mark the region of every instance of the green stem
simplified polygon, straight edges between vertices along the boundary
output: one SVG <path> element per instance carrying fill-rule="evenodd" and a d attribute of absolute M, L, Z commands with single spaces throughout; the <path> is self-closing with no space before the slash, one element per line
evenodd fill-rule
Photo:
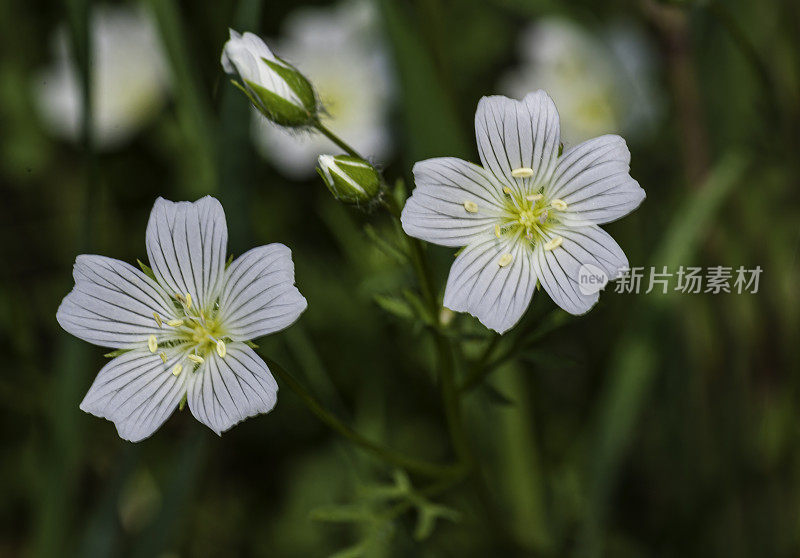
<path fill-rule="evenodd" d="M 459 387 L 459 392 L 464 392 L 469 391 L 482 382 L 483 378 L 488 374 L 489 370 L 487 366 L 494 350 L 499 342 L 501 338 L 500 334 L 495 333 L 479 357 L 471 367 L 465 379 Z"/>
<path fill-rule="evenodd" d="M 322 422 L 366 451 L 387 462 L 412 472 L 431 477 L 446 477 L 456 474 L 461 469 L 460 465 L 443 465 L 413 458 L 396 451 L 373 442 L 351 429 L 323 407 L 321 403 L 296 379 L 287 371 L 276 362 L 262 355 L 262 357 L 272 372 L 279 376 L 286 384 Z"/>
<path fill-rule="evenodd" d="M 355 149 L 345 142 L 338 136 L 319 121 L 316 121 L 313 126 L 335 144 L 351 156 L 366 160 L 365 158 L 358 153 Z"/>

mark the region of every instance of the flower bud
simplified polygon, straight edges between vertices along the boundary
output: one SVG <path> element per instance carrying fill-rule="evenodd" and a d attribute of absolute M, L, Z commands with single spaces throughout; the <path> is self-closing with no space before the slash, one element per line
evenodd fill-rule
<path fill-rule="evenodd" d="M 241 83 L 234 80 L 234 84 L 244 91 L 256 108 L 272 121 L 282 126 L 293 127 L 309 125 L 316 119 L 319 107 L 316 95 L 312 85 L 297 69 L 274 55 L 264 42 L 257 35 L 247 32 L 242 35 L 230 29 L 230 38 L 224 46 L 221 61 L 224 71 L 239 78 Z"/>
<path fill-rule="evenodd" d="M 380 189 L 380 176 L 374 167 L 360 158 L 344 155 L 321 155 L 318 160 L 319 165 L 317 170 L 328 188 L 336 199 L 345 203 L 366 203 L 376 198 Z"/>

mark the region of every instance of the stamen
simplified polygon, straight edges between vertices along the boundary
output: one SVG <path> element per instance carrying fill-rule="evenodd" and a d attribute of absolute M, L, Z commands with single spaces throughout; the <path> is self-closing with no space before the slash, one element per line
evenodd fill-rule
<path fill-rule="evenodd" d="M 172 373 L 174 376 L 178 376 L 181 372 L 183 368 L 183 367 L 181 363 L 177 363 L 172 369 Z"/>
<path fill-rule="evenodd" d="M 510 253 L 506 253 L 502 255 L 498 261 L 498 265 L 501 267 L 504 267 L 508 265 L 513 259 L 513 255 Z"/>
<path fill-rule="evenodd" d="M 156 313 L 154 311 L 153 316 L 156 322 L 159 327 L 162 327 L 162 320 L 160 316 Z"/>
<path fill-rule="evenodd" d="M 503 192 L 508 195 L 511 195 L 512 191 L 510 187 L 506 186 L 503 187 Z"/>
<path fill-rule="evenodd" d="M 568 204 L 562 200 L 560 199 L 553 199 L 550 203 L 551 206 L 556 209 L 560 211 L 566 210 L 568 206 Z"/>
<path fill-rule="evenodd" d="M 559 236 L 553 238 L 544 245 L 544 249 L 549 251 L 554 249 L 562 245 L 563 241 L 563 237 Z"/>
<path fill-rule="evenodd" d="M 167 322 L 167 325 L 171 327 L 179 327 L 183 325 L 184 321 L 181 319 L 174 319 Z"/>
<path fill-rule="evenodd" d="M 167 361 L 167 356 L 165 352 L 160 352 L 159 355 L 163 362 L 166 363 Z"/>
<path fill-rule="evenodd" d="M 476 203 L 471 201 L 464 201 L 463 205 L 466 211 L 472 213 L 477 213 L 478 209 L 478 207 Z"/>
<path fill-rule="evenodd" d="M 526 200 L 534 202 L 539 200 L 543 198 L 543 194 L 539 193 L 535 194 L 531 194 L 526 196 Z"/>
<path fill-rule="evenodd" d="M 519 168 L 511 170 L 511 175 L 516 178 L 527 178 L 533 176 L 534 172 L 532 168 L 526 167 Z"/>
<path fill-rule="evenodd" d="M 544 224 L 547 221 L 549 212 L 546 210 L 540 215 L 538 220 L 540 224 Z"/>
<path fill-rule="evenodd" d="M 180 293 L 175 293 L 174 296 L 177 300 L 183 304 L 186 304 L 186 300 L 184 296 Z"/>
<path fill-rule="evenodd" d="M 198 355 L 192 354 L 186 355 L 189 360 L 198 364 L 202 364 L 204 361 L 204 359 Z"/>
<path fill-rule="evenodd" d="M 151 334 L 148 339 L 148 347 L 151 353 L 155 353 L 158 347 L 158 344 L 156 336 Z"/>
<path fill-rule="evenodd" d="M 495 234 L 496 237 L 499 238 L 501 237 L 501 228 L 499 224 L 495 224 L 494 228 Z"/>
<path fill-rule="evenodd" d="M 192 303 L 192 299 L 191 294 L 187 292 L 185 297 L 186 303 L 186 308 L 189 309 L 191 308 Z"/>
<path fill-rule="evenodd" d="M 225 343 L 221 340 L 218 340 L 216 344 L 216 350 L 218 355 L 222 358 L 224 358 L 226 354 L 226 347 Z"/>

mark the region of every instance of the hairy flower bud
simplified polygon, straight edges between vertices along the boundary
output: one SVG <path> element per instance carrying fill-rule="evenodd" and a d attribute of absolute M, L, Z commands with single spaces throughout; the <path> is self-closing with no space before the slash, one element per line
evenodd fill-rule
<path fill-rule="evenodd" d="M 328 188 L 336 199 L 345 203 L 366 203 L 376 198 L 380 189 L 380 178 L 376 169 L 367 162 L 360 158 L 344 155 L 321 155 L 318 160 L 318 172 Z"/>
<path fill-rule="evenodd" d="M 239 78 L 241 83 L 234 80 L 234 84 L 242 89 L 257 109 L 269 119 L 278 124 L 289 127 L 298 127 L 311 124 L 317 117 L 319 106 L 313 86 L 297 69 L 275 55 L 260 38 L 252 33 L 247 32 L 242 35 L 230 29 L 230 38 L 224 46 L 221 61 L 224 71 Z"/>

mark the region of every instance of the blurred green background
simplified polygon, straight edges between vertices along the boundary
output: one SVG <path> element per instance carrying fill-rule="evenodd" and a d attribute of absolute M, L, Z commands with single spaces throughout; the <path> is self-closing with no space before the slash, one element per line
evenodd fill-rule
<path fill-rule="evenodd" d="M 396 513 L 377 487 L 391 485 L 394 471 L 327 430 L 283 383 L 275 411 L 249 420 L 219 438 L 184 411 L 173 415 L 153 437 L 136 445 L 119 440 L 112 424 L 80 412 L 78 405 L 104 360 L 104 350 L 74 339 L 57 327 L 55 309 L 72 284 L 71 267 L 77 253 L 98 253 L 131 262 L 144 257 L 144 230 L 155 197 L 180 200 L 215 194 L 226 209 L 233 255 L 268 242 L 283 242 L 293 250 L 299 287 L 310 307 L 291 329 L 259 341 L 261 350 L 300 378 L 328 408 L 367 437 L 415 456 L 442 462 L 452 459 L 438 391 L 431 338 L 403 301 L 416 287 L 409 265 L 384 245 L 402 242 L 388 216 L 337 205 L 317 178 L 288 179 L 258 154 L 250 138 L 250 108 L 222 73 L 218 59 L 229 27 L 278 38 L 302 1 L 151 0 L 145 4 L 165 47 L 169 94 L 134 134 L 109 148 L 88 133 L 61 140 L 42 115 L 36 93 L 42 69 L 53 63 L 52 37 L 60 25 L 74 57 L 77 83 L 84 83 L 93 62 L 90 1 L 2 0 L 0 4 L 0 172 L 3 269 L 0 273 L 0 343 L 4 355 L 0 383 L 0 556 L 324 556 L 348 549 L 352 556 L 794 556 L 800 555 L 800 403 L 798 253 L 800 245 L 800 4 L 791 0 L 678 2 L 502 0 L 382 0 L 375 2 L 377 35 L 384 39 L 393 92 L 386 114 L 394 148 L 380 162 L 389 177 L 409 179 L 414 160 L 448 154 L 477 160 L 471 121 L 480 96 L 498 92 L 503 74 L 524 66 L 519 39 L 533 24 L 554 17 L 595 34 L 621 20 L 641 38 L 625 52 L 647 47 L 652 109 L 645 132 L 613 129 L 630 139 L 632 172 L 649 196 L 637 212 L 608 228 L 635 265 L 763 267 L 758 294 L 604 294 L 594 311 L 550 329 L 554 304 L 540 291 L 522 322 L 501 340 L 496 353 L 515 352 L 463 399 L 469 435 L 484 481 L 465 482 L 430 500 L 449 509 L 423 541 L 415 536 L 420 509 Z M 461 376 L 489 341 L 489 333 L 467 315 L 452 322 Z M 441 297 L 453 250 L 429 246 Z M 612 105 L 637 80 L 606 73 Z M 89 108 L 98 101 L 86 94 L 80 102 Z M 122 66 L 119 79 L 137 85 Z M 567 93 L 587 86 L 567 83 Z M 411 476 L 415 488 L 428 481 Z"/>

